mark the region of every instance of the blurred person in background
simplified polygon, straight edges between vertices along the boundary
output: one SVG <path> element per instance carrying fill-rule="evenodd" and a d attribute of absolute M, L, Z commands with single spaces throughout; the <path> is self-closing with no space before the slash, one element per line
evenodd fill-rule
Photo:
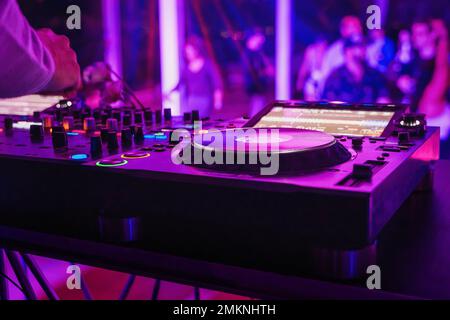
<path fill-rule="evenodd" d="M 446 33 L 445 26 L 440 27 L 441 30 L 434 30 L 437 25 L 434 28 L 428 20 L 417 20 L 412 24 L 411 31 L 411 36 L 412 56 L 407 63 L 404 63 L 400 69 L 400 73 L 396 77 L 396 85 L 405 95 L 410 97 L 406 102 L 411 103 L 411 111 L 415 112 L 419 111 L 419 106 L 426 89 L 430 83 L 436 70 L 445 75 L 447 71 L 443 63 L 436 65 L 437 49 L 439 45 L 441 55 L 448 39 L 442 40 L 445 36 L 437 36 L 437 34 Z M 400 68 L 396 67 L 396 71 Z"/>
<path fill-rule="evenodd" d="M 266 41 L 266 37 L 262 31 L 257 30 L 257 31 L 250 35 L 246 41 L 246 56 L 248 64 L 247 66 L 245 75 L 246 91 L 250 99 L 250 106 L 249 115 L 254 116 L 255 115 L 264 108 L 268 98 L 268 92 L 272 92 L 273 81 L 275 73 L 273 63 L 269 57 L 265 54 L 264 47 Z"/>
<path fill-rule="evenodd" d="M 382 29 L 375 29 L 369 31 L 369 42 L 367 48 L 367 60 L 370 67 L 376 69 L 382 73 L 385 73 L 395 56 L 395 46 L 394 42 L 385 35 L 385 31 Z"/>
<path fill-rule="evenodd" d="M 0 98 L 14 97 L 36 93 L 61 93 L 77 89 L 81 82 L 80 69 L 75 52 L 71 48 L 67 37 L 57 35 L 49 29 L 34 30 L 22 14 L 15 0 L 0 0 L 0 60 L 2 64 L 0 71 L 1 80 L 0 85 Z"/>
<path fill-rule="evenodd" d="M 182 109 L 185 112 L 192 112 L 192 110 L 199 110 L 201 118 L 208 118 L 214 110 L 221 110 L 223 106 L 223 83 L 220 75 L 213 61 L 208 57 L 203 40 L 196 36 L 191 36 L 186 41 L 184 47 L 184 52 L 185 64 L 181 73 L 179 85 L 171 91 L 182 90 L 185 98 L 185 103 Z"/>
<path fill-rule="evenodd" d="M 393 94 L 395 100 L 405 104 L 410 104 L 413 98 L 415 87 L 415 76 L 416 69 L 414 64 L 415 58 L 412 45 L 411 34 L 409 30 L 404 29 L 399 32 L 398 43 L 398 49 L 394 59 L 388 69 L 387 74 L 389 80 L 397 90 Z"/>
<path fill-rule="evenodd" d="M 335 70 L 343 65 L 345 61 L 344 52 L 344 44 L 347 39 L 354 38 L 363 38 L 363 30 L 361 22 L 359 18 L 355 16 L 346 16 L 341 20 L 340 27 L 340 32 L 341 38 L 336 41 L 328 48 L 325 54 L 322 66 L 321 79 L 320 83 L 318 83 L 319 92 L 322 93 L 325 84 L 329 75 Z"/>
<path fill-rule="evenodd" d="M 327 80 L 324 91 L 323 99 L 330 101 L 343 101 L 353 103 L 387 103 L 390 101 L 385 79 L 381 73 L 367 65 L 366 60 L 366 49 L 364 41 L 361 37 L 353 37 L 348 39 L 343 43 L 344 59 L 344 64 L 340 67 L 331 73 Z"/>
<path fill-rule="evenodd" d="M 418 101 L 418 111 L 424 113 L 428 116 L 427 120 L 430 125 L 441 127 L 441 136 L 443 140 L 448 138 L 450 131 L 450 111 L 446 97 L 449 86 L 449 60 L 448 62 L 449 46 L 448 31 L 443 20 L 432 20 L 429 26 L 429 35 L 427 40 L 423 39 L 416 39 L 417 45 L 422 44 L 427 44 L 423 51 L 419 51 L 420 57 L 426 62 L 423 79 L 419 78 L 419 88 L 424 90 Z"/>
<path fill-rule="evenodd" d="M 313 44 L 309 45 L 306 49 L 302 63 L 299 70 L 296 86 L 297 92 L 302 93 L 304 101 L 315 101 L 320 100 L 321 90 L 320 86 L 323 82 L 323 73 L 322 71 L 324 58 L 328 48 L 328 43 L 326 37 L 321 35 L 317 39 Z"/>

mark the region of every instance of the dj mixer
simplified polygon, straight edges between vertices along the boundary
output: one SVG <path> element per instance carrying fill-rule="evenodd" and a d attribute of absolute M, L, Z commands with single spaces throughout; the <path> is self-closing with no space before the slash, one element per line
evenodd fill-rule
<path fill-rule="evenodd" d="M 2 182 L 0 224 L 71 237 L 114 243 L 211 261 L 291 274 L 329 272 L 328 262 L 318 259 L 325 252 L 360 252 L 373 247 L 380 233 L 408 197 L 432 176 L 433 162 L 439 159 L 439 129 L 427 127 L 424 115 L 406 113 L 406 106 L 284 101 L 274 101 L 252 119 L 202 119 L 197 111 L 178 117 L 172 116 L 170 109 L 153 111 L 149 109 L 113 108 L 91 109 L 74 100 L 62 100 L 50 108 L 28 115 L 5 115 L 0 117 L 0 175 Z M 185 164 L 174 163 L 173 154 L 183 140 L 174 135 L 181 129 L 192 137 L 200 137 L 201 144 L 185 143 L 184 148 L 196 151 L 235 156 L 234 151 L 221 150 L 222 144 L 215 145 L 210 137 L 252 129 L 258 140 L 263 131 L 278 130 L 277 150 L 271 148 L 274 141 L 269 141 L 269 154 L 276 154 L 280 168 L 275 174 L 261 175 L 259 170 L 265 166 Z M 248 158 L 251 139 L 244 139 L 242 153 Z"/>

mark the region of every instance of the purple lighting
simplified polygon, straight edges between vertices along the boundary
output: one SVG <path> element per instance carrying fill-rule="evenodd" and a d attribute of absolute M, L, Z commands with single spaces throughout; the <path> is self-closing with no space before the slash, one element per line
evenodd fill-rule
<path fill-rule="evenodd" d="M 159 3 L 160 26 L 161 70 L 161 83 L 163 99 L 163 108 L 168 108 L 172 109 L 172 114 L 176 116 L 181 114 L 180 95 L 178 92 L 171 92 L 178 84 L 180 77 L 180 53 L 179 30 L 179 19 L 178 10 L 181 0 L 160 0 Z"/>
<path fill-rule="evenodd" d="M 122 53 L 121 30 L 120 0 L 102 0 L 103 27 L 104 37 L 104 44 L 105 48 L 104 57 L 105 60 L 118 75 L 122 76 Z"/>
<path fill-rule="evenodd" d="M 292 0 L 276 0 L 276 94 L 276 99 L 281 100 L 291 99 L 291 87 L 290 80 L 292 41 L 292 18 L 291 14 L 292 10 Z"/>

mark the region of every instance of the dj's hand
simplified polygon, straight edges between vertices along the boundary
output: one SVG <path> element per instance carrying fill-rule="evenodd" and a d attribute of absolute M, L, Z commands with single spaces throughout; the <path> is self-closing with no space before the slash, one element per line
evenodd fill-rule
<path fill-rule="evenodd" d="M 55 66 L 55 72 L 52 79 L 49 84 L 42 90 L 47 93 L 61 93 L 66 94 L 75 91 L 81 87 L 81 76 L 80 67 L 78 63 L 76 54 L 70 46 L 70 42 L 67 37 L 55 34 L 51 29 L 42 29 L 37 31 L 39 38 L 51 54 L 53 58 Z"/>

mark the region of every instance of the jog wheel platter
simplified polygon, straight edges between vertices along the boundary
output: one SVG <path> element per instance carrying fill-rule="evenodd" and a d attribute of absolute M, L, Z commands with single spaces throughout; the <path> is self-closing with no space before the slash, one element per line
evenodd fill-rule
<path fill-rule="evenodd" d="M 336 140 L 333 136 L 323 132 L 297 129 L 251 128 L 243 128 L 245 129 L 215 130 L 210 131 L 194 136 L 193 147 L 194 153 L 207 154 L 216 163 L 197 164 L 198 167 L 207 166 L 216 170 L 231 171 L 254 172 L 266 166 L 268 158 L 279 161 L 279 173 L 288 173 L 310 171 L 334 166 L 349 161 L 352 157 L 352 153 Z"/>

